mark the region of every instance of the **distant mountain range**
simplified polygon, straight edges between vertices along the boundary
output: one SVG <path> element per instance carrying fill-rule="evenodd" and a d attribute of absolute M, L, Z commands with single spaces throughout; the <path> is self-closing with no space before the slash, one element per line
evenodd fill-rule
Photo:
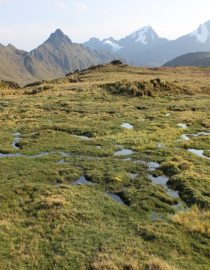
<path fill-rule="evenodd" d="M 88 42 L 84 42 L 83 45 L 91 49 L 102 50 L 109 52 L 116 53 L 132 59 L 136 61 L 145 63 L 147 64 L 159 66 L 181 55 L 192 52 L 210 51 L 210 21 L 207 21 L 197 29 L 190 33 L 184 36 L 180 37 L 175 40 L 170 41 L 165 38 L 160 38 L 151 26 L 146 26 L 132 33 L 124 38 L 117 40 L 111 37 L 107 39 L 100 40 L 96 38 L 91 38 Z"/>
<path fill-rule="evenodd" d="M 177 57 L 174 59 L 164 64 L 163 66 L 167 67 L 182 66 L 210 66 L 210 52 L 199 52 L 195 53 L 190 53 Z"/>
<path fill-rule="evenodd" d="M 73 72 L 77 69 L 84 69 L 90 66 L 108 62 L 116 59 L 120 60 L 125 64 L 136 66 L 161 66 L 175 58 L 188 53 L 199 52 L 205 52 L 205 54 L 190 55 L 174 60 L 170 65 L 195 65 L 207 65 L 206 51 L 210 51 L 210 21 L 208 21 L 192 32 L 175 40 L 170 41 L 165 38 L 160 38 L 150 25 L 142 28 L 119 40 L 116 40 L 111 37 L 107 39 L 100 40 L 96 38 L 92 38 L 87 42 L 80 44 L 73 43 L 60 29 L 56 30 L 42 45 L 30 52 L 19 50 L 12 45 L 4 46 L 0 44 L 0 80 L 13 80 L 22 85 L 38 80 L 62 77 L 67 73 Z M 192 56 L 194 60 L 190 59 Z"/>
<path fill-rule="evenodd" d="M 144 64 L 114 53 L 96 50 L 92 50 L 80 44 L 73 43 L 62 31 L 58 29 L 53 33 L 50 36 L 42 45 L 28 53 L 25 51 L 19 50 L 12 45 L 4 46 L 0 44 L 0 80 L 13 80 L 17 82 L 21 85 L 24 85 L 30 82 L 38 80 L 58 78 L 63 77 L 66 73 L 73 72 L 77 69 L 82 69 L 87 68 L 92 65 L 96 65 L 102 63 L 111 62 L 112 60 L 119 59 L 125 64 L 136 66 L 144 66 Z"/>

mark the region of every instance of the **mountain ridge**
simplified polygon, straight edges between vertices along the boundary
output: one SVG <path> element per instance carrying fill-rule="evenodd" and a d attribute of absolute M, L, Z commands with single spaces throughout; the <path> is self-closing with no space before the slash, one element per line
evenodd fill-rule
<path fill-rule="evenodd" d="M 163 65 L 165 67 L 185 66 L 210 66 L 210 52 L 198 52 L 194 53 L 190 53 L 177 57 L 172 60 L 168 62 Z"/>
<path fill-rule="evenodd" d="M 151 25 L 145 26 L 125 37 L 118 40 L 114 40 L 115 44 L 115 48 L 120 48 L 116 52 L 124 56 L 143 63 L 149 64 L 153 63 L 153 65 L 160 66 L 165 63 L 181 55 L 192 52 L 204 51 L 208 51 L 210 47 L 210 21 L 207 21 L 192 32 L 171 41 L 165 38 L 159 37 Z M 113 44 L 107 42 L 105 47 L 104 42 L 109 39 L 104 39 L 101 41 L 96 38 L 92 38 L 88 41 L 83 43 L 83 45 L 91 48 L 92 49 L 101 49 L 109 51 L 113 51 Z"/>
<path fill-rule="evenodd" d="M 81 44 L 73 43 L 70 38 L 63 33 L 59 28 L 53 34 L 52 32 L 47 40 L 35 49 L 30 52 L 19 50 L 11 44 L 5 46 L 0 43 L 0 80 L 13 80 L 17 82 L 22 86 L 37 80 L 49 79 L 53 79 L 65 76 L 66 73 L 73 72 L 78 69 L 84 69 L 94 65 L 105 63 L 117 59 L 121 60 L 125 64 L 136 66 L 145 66 L 144 64 L 127 58 L 120 55 L 103 51 L 91 50 Z"/>

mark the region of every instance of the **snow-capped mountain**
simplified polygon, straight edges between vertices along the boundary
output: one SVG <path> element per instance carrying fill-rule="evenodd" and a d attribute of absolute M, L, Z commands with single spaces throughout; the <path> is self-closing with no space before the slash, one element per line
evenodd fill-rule
<path fill-rule="evenodd" d="M 162 40 L 151 27 L 150 25 L 148 26 L 142 27 L 142 28 L 119 40 L 119 41 L 115 40 L 111 37 L 107 39 L 103 39 L 102 41 L 96 38 L 92 38 L 87 42 L 83 43 L 83 45 L 92 49 L 108 51 L 109 52 L 117 52 L 122 55 L 121 51 L 127 51 L 128 48 L 138 47 L 144 44 L 146 48 L 152 46 L 153 48 L 154 44 L 158 44 L 159 40 Z"/>
<path fill-rule="evenodd" d="M 196 37 L 198 42 L 205 43 L 206 43 L 207 40 L 209 36 L 209 32 L 207 24 L 202 24 L 204 25 L 200 25 L 199 28 L 194 31 L 190 34 L 190 38 L 191 36 L 195 36 Z"/>
<path fill-rule="evenodd" d="M 158 37 L 159 38 L 155 31 L 152 29 L 151 25 L 143 27 L 142 28 L 136 31 L 135 31 L 128 36 L 130 38 L 132 38 L 135 43 L 138 42 L 142 43 L 144 45 L 148 45 L 150 43 L 155 43 L 155 41 Z"/>
<path fill-rule="evenodd" d="M 115 52 L 116 52 L 123 48 L 124 47 L 122 47 L 118 44 L 114 42 L 109 39 L 105 40 L 102 44 L 107 45 L 107 44 L 111 46 L 114 53 Z"/>
<path fill-rule="evenodd" d="M 136 61 L 153 64 L 159 66 L 174 58 L 187 53 L 193 52 L 206 51 L 210 51 L 210 21 L 208 21 L 202 24 L 195 30 L 190 33 L 175 40 L 170 41 L 165 38 L 160 38 L 154 30 L 150 25 L 142 27 L 138 30 L 133 32 L 129 35 L 119 40 L 116 40 L 112 37 L 101 41 L 96 38 L 92 38 L 87 42 L 83 43 L 83 45 L 92 49 L 102 50 L 110 52 L 114 52 L 132 59 Z"/>

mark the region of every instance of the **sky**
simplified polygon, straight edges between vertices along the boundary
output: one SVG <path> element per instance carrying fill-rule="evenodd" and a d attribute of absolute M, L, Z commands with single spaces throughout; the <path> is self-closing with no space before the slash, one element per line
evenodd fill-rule
<path fill-rule="evenodd" d="M 59 28 L 75 43 L 81 43 L 87 41 L 92 37 L 96 37 L 100 39 L 112 37 L 118 40 L 124 37 L 146 25 L 151 25 L 159 36 L 172 40 L 191 32 L 210 19 L 210 0 L 119 0 L 108 0 L 104 1 L 96 0 L 35 0 L 0 0 L 0 43 L 6 46 L 10 43 L 19 49 L 29 51 L 40 45 L 49 37 L 52 32 Z"/>

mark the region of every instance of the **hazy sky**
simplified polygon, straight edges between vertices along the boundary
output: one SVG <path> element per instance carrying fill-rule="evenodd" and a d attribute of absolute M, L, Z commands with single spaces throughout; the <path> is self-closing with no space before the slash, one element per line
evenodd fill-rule
<path fill-rule="evenodd" d="M 59 28 L 74 42 L 81 43 L 88 40 L 92 37 L 97 37 L 101 39 L 110 37 L 111 36 L 117 39 L 124 37 L 144 26 L 150 24 L 159 36 L 174 39 L 182 35 L 188 34 L 210 19 L 210 0 L 125 0 L 108 0 L 104 1 L 96 0 L 80 0 L 76 1 L 70 0 L 50 0 L 0 0 L 0 42 L 4 45 L 10 43 L 17 47 L 28 51 L 33 49 L 45 41 L 53 31 Z"/>

